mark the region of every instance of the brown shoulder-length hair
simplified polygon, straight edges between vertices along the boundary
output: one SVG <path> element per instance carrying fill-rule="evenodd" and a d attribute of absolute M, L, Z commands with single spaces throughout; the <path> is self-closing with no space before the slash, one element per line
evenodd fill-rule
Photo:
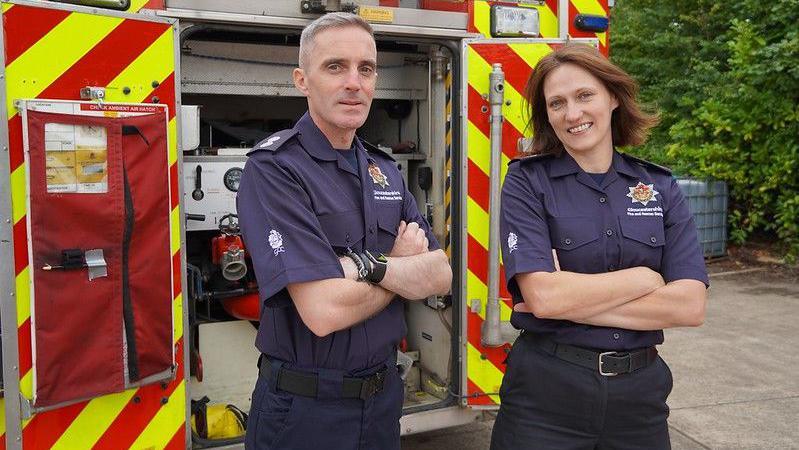
<path fill-rule="evenodd" d="M 528 113 L 533 133 L 532 143 L 529 148 L 523 150 L 532 154 L 553 153 L 558 154 L 564 149 L 548 120 L 547 105 L 543 90 L 546 77 L 555 69 L 565 64 L 573 64 L 587 71 L 600 80 L 608 91 L 618 100 L 618 106 L 613 112 L 611 118 L 612 141 L 614 146 L 627 146 L 644 144 L 650 129 L 659 122 L 658 114 L 652 114 L 642 111 L 637 102 L 638 85 L 630 75 L 609 61 L 593 47 L 585 44 L 568 43 L 542 58 L 535 67 L 528 81 L 525 92 L 525 97 L 528 102 Z"/>

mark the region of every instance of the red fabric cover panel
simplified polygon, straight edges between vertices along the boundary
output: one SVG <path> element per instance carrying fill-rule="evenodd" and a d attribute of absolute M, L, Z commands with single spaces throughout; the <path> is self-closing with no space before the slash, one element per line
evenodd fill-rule
<path fill-rule="evenodd" d="M 172 368 L 172 307 L 169 186 L 167 156 L 166 118 L 164 112 L 128 118 L 93 117 L 28 111 L 30 191 L 31 202 L 29 214 L 33 250 L 34 292 L 34 336 L 36 344 L 36 407 L 47 406 L 124 390 L 125 386 L 123 336 L 124 298 L 129 299 L 133 327 L 128 342 L 128 366 L 131 383 Z M 108 193 L 47 193 L 44 141 L 46 123 L 101 126 L 107 129 L 108 147 L 107 163 Z M 60 264 L 62 249 L 103 249 L 109 275 L 89 282 L 87 269 L 43 271 L 44 264 Z M 131 237 L 125 246 L 126 228 Z"/>
<path fill-rule="evenodd" d="M 167 158 L 166 116 L 164 112 L 119 119 L 128 131 L 132 125 L 138 132 L 126 131 L 122 137 L 123 163 L 126 169 L 135 214 L 129 259 L 129 282 L 132 302 L 139 371 L 139 377 L 144 378 L 171 368 L 173 360 L 172 288 L 171 284 L 172 264 L 170 241 L 169 168 Z"/>
<path fill-rule="evenodd" d="M 47 406 L 124 389 L 122 346 L 121 255 L 124 219 L 123 187 L 120 150 L 121 128 L 107 118 L 45 113 L 30 111 L 28 115 L 29 144 L 30 204 L 29 216 L 31 231 L 34 304 L 33 318 L 34 322 L 36 390 L 35 406 Z M 45 123 L 56 123 L 107 127 L 108 152 L 107 157 L 108 192 L 104 194 L 47 193 L 44 136 Z M 60 264 L 62 249 L 103 249 L 109 275 L 89 282 L 87 269 L 43 271 L 44 264 Z"/>

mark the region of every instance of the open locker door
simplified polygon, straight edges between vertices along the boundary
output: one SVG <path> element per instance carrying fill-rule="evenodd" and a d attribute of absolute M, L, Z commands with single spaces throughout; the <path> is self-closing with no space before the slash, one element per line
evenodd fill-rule
<path fill-rule="evenodd" d="M 126 12 L 42 2 L 2 2 L 2 72 L 3 115 L 0 136 L 8 150 L 8 158 L 0 161 L 4 189 L 10 193 L 10 205 L 1 202 L 3 217 L 11 217 L 12 251 L 0 274 L 2 292 L 12 292 L 14 302 L 2 302 L 3 331 L 3 347 L 5 386 L 5 448 L 185 448 L 188 431 L 183 344 L 182 266 L 177 134 L 178 22 L 135 12 L 152 5 L 146 0 L 132 0 Z M 106 277 L 91 271 L 105 264 Z M 54 144 L 65 150 L 56 155 Z M 75 142 L 58 134 L 65 131 Z"/>
<path fill-rule="evenodd" d="M 462 131 L 465 165 L 467 169 L 467 197 L 464 214 L 467 232 L 463 258 L 467 263 L 465 327 L 465 376 L 463 394 L 468 404 L 474 406 L 495 407 L 500 403 L 498 394 L 505 369 L 505 359 L 515 336 L 508 323 L 512 309 L 511 297 L 507 290 L 498 247 L 490 253 L 489 238 L 491 217 L 491 159 L 494 152 L 500 153 L 495 160 L 499 162 L 499 187 L 504 178 L 509 161 L 519 155 L 519 139 L 531 136 L 527 124 L 527 103 L 524 96 L 527 79 L 538 61 L 564 41 L 554 39 L 482 39 L 464 41 L 462 51 L 465 118 Z M 490 101 L 500 98 L 494 112 L 502 118 L 493 121 Z M 492 151 L 492 122 L 498 126 L 493 135 L 496 142 Z M 495 279 L 495 294 L 490 295 L 489 283 Z M 490 325 L 491 314 L 499 318 Z M 493 265 L 494 275 L 490 275 L 493 260 L 497 261 Z M 490 93 L 493 88 L 499 97 Z M 503 85 L 496 89 L 497 82 Z"/>

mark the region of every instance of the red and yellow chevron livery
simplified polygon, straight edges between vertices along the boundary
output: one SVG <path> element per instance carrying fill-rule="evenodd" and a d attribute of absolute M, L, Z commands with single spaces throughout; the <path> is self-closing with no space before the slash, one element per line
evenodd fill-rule
<path fill-rule="evenodd" d="M 160 103 L 169 106 L 168 136 L 171 189 L 170 197 L 172 240 L 174 343 L 178 362 L 177 377 L 170 382 L 158 383 L 36 414 L 20 423 L 22 447 L 26 449 L 60 449 L 186 448 L 186 385 L 183 364 L 183 300 L 181 294 L 181 241 L 178 185 L 175 66 L 177 31 L 174 21 L 120 13 L 98 13 L 87 8 L 4 2 L 2 6 L 2 29 L 4 44 L 4 75 L 9 144 L 9 173 L 1 175 L 10 179 L 13 219 L 14 271 L 16 278 L 16 296 L 19 382 L 21 395 L 29 400 L 32 396 L 32 371 L 30 291 L 30 271 L 27 248 L 26 171 L 23 152 L 22 121 L 14 106 L 14 99 L 51 99 L 80 100 L 80 88 L 87 86 L 107 86 L 105 102 Z M 145 7 L 163 7 L 163 1 L 132 0 L 128 13 L 134 13 Z M 0 419 L 0 448 L 6 448 L 5 417 Z M 17 401 L 12 396 L 4 401 Z M 4 404 L 0 411 L 4 417 Z"/>

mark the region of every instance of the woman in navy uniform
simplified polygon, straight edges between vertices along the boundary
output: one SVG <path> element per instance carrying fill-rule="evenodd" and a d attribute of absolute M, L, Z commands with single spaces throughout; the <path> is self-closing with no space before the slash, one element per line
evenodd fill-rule
<path fill-rule="evenodd" d="M 508 286 L 515 305 L 510 322 L 523 331 L 507 358 L 507 370 L 500 390 L 501 406 L 492 434 L 491 449 L 669 449 L 666 399 L 672 388 L 672 376 L 654 346 L 663 343 L 663 328 L 703 324 L 708 280 L 696 228 L 684 197 L 669 170 L 616 150 L 617 146 L 641 145 L 657 118 L 642 112 L 636 102 L 636 81 L 589 46 L 570 43 L 541 59 L 526 86 L 533 130 L 532 155 L 512 161 L 503 185 L 501 213 L 502 250 Z"/>

